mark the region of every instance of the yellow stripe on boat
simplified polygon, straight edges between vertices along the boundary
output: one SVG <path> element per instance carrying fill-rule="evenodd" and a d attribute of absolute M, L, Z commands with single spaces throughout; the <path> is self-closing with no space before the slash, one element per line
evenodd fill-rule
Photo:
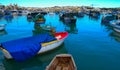
<path fill-rule="evenodd" d="M 43 48 L 44 47 L 48 45 L 52 44 L 56 42 L 58 42 L 58 40 L 54 40 L 56 41 L 46 42 L 48 43 L 43 43 L 41 44 Z"/>
<path fill-rule="evenodd" d="M 5 53 L 8 53 L 8 51 L 4 49 L 1 50 Z"/>
<path fill-rule="evenodd" d="M 38 19 L 38 21 L 44 21 L 44 19 Z"/>

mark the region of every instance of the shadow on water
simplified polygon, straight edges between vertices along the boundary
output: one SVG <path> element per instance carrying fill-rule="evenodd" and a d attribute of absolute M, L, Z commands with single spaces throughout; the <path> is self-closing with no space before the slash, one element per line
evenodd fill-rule
<path fill-rule="evenodd" d="M 29 22 L 34 22 L 32 21 L 34 20 L 30 19 L 27 18 L 28 23 Z"/>
<path fill-rule="evenodd" d="M 13 60 L 8 60 L 4 59 L 3 62 L 3 64 L 6 70 L 45 70 L 46 67 L 53 58 L 55 55 L 63 53 L 67 53 L 67 51 L 64 45 L 64 42 L 63 44 L 54 50 L 50 51 L 49 52 L 38 55 L 37 55 L 34 57 L 24 62 L 17 62 Z"/>

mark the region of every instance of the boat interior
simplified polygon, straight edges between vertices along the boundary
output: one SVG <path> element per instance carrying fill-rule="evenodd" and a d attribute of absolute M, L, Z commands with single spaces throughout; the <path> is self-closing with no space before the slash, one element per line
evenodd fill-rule
<path fill-rule="evenodd" d="M 72 58 L 68 56 L 69 57 L 56 57 L 52 62 L 48 68 L 47 70 L 75 70 L 74 63 L 74 61 L 72 61 Z"/>

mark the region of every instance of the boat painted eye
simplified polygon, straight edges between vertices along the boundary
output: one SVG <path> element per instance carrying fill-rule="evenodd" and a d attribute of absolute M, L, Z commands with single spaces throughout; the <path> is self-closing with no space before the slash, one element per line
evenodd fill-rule
<path fill-rule="evenodd" d="M 55 38 L 59 39 L 61 38 L 61 35 L 60 35 Z"/>

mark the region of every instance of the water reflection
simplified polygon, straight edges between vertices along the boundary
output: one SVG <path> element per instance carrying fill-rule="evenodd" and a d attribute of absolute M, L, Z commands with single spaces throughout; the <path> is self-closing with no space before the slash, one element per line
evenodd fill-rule
<path fill-rule="evenodd" d="M 101 25 L 105 26 L 105 32 L 108 32 L 110 37 L 111 37 L 117 41 L 118 42 L 120 42 L 120 33 L 117 32 L 113 30 L 113 26 L 112 28 L 109 23 L 101 23 Z"/>
<path fill-rule="evenodd" d="M 0 70 L 5 70 L 5 68 L 3 64 L 1 62 L 0 64 Z"/>
<path fill-rule="evenodd" d="M 41 25 L 39 24 L 34 24 L 34 30 L 32 31 L 33 33 L 33 35 L 41 34 L 45 32 L 42 31 Z"/>
<path fill-rule="evenodd" d="M 6 23 L 11 23 L 13 18 L 14 17 L 6 18 L 7 17 L 6 15 L 5 20 L 8 22 Z"/>
<path fill-rule="evenodd" d="M 113 31 L 108 35 L 110 36 L 116 40 L 118 42 L 120 42 L 120 33 Z"/>
<path fill-rule="evenodd" d="M 98 21 L 100 17 L 95 17 L 89 16 L 89 19 L 93 20 Z"/>
<path fill-rule="evenodd" d="M 44 30 L 43 27 L 43 25 L 39 24 L 34 24 L 34 30 L 32 31 L 33 33 L 33 35 L 41 34 L 45 33 L 49 33 L 48 34 L 52 35 L 52 32 L 48 30 Z"/>
<path fill-rule="evenodd" d="M 34 20 L 30 19 L 27 18 L 28 23 L 29 22 L 34 22 L 32 21 Z"/>
<path fill-rule="evenodd" d="M 2 30 L 1 32 L 0 30 L 0 36 L 6 35 L 7 34 L 6 30 Z"/>
<path fill-rule="evenodd" d="M 70 23 L 67 24 L 66 22 L 65 27 L 65 31 L 67 31 L 69 33 L 77 34 L 78 33 L 78 29 L 76 27 L 76 23 L 72 23 L 68 24 Z"/>
<path fill-rule="evenodd" d="M 9 23 L 12 22 L 13 16 L 11 12 L 6 10 L 5 11 L 4 19 Z"/>
<path fill-rule="evenodd" d="M 104 26 L 109 26 L 109 23 L 102 23 L 101 21 L 101 25 Z"/>
<path fill-rule="evenodd" d="M 113 28 L 109 26 L 105 26 L 105 32 L 110 32 Z"/>
<path fill-rule="evenodd" d="M 0 20 L 2 20 L 2 18 L 4 17 L 0 16 Z"/>
<path fill-rule="evenodd" d="M 57 48 L 54 50 L 47 53 L 46 53 L 39 55 L 36 56 L 24 62 L 19 63 L 21 62 L 16 62 L 13 60 L 5 60 L 4 58 L 3 63 L 6 70 L 45 70 L 46 67 L 53 58 L 55 55 L 63 53 L 67 53 L 67 51 L 63 43 L 59 48 Z"/>

